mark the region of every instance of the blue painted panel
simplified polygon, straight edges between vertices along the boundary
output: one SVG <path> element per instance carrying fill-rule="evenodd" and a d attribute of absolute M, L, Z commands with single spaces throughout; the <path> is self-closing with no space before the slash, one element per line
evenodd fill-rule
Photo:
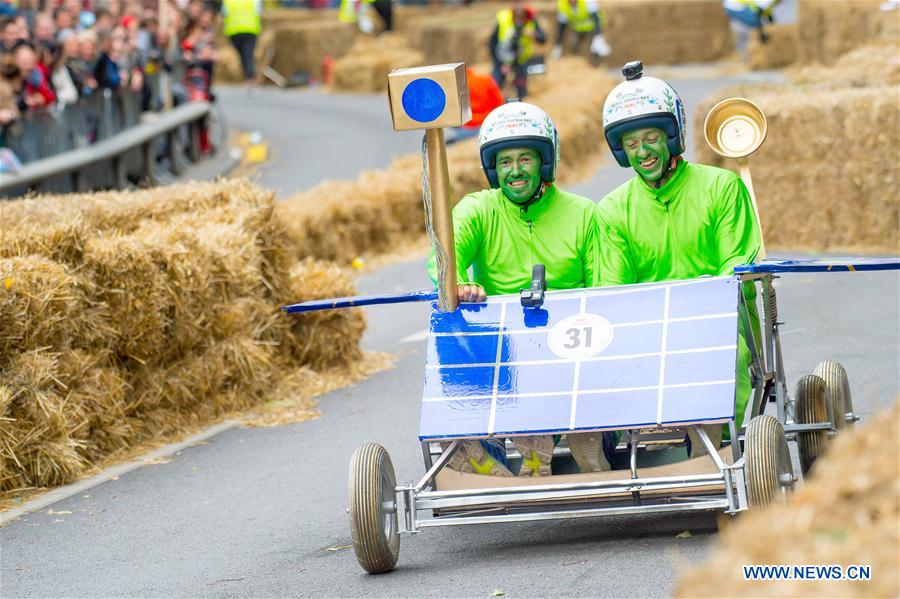
<path fill-rule="evenodd" d="M 486 434 L 491 404 L 490 398 L 482 400 L 461 400 L 429 401 L 423 402 L 420 423 L 420 438 L 478 436 Z"/>
<path fill-rule="evenodd" d="M 735 376 L 737 349 L 720 351 L 685 354 L 668 354 L 666 359 L 665 372 L 665 384 L 670 385 L 709 381 L 728 380 L 734 380 Z"/>
<path fill-rule="evenodd" d="M 433 336 L 429 337 L 427 348 L 427 363 L 444 365 L 471 364 L 481 363 L 491 365 L 495 363 L 497 356 L 497 349 L 498 335 L 470 335 L 448 336 Z"/>
<path fill-rule="evenodd" d="M 692 317 L 712 314 L 733 312 L 737 310 L 738 302 L 738 281 L 730 277 L 725 279 L 721 278 L 703 278 L 689 284 L 672 286 L 670 291 L 669 318 L 677 318 Z"/>
<path fill-rule="evenodd" d="M 587 429 L 604 427 L 625 427 L 656 423 L 658 392 L 655 390 L 649 391 L 639 391 L 586 395 L 579 394 L 576 412 L 575 429 Z"/>
<path fill-rule="evenodd" d="M 662 320 L 664 301 L 664 289 L 658 289 L 589 297 L 586 302 L 585 312 L 601 315 L 610 321 L 613 325 L 651 320 Z M 622 291 L 622 287 L 606 289 Z"/>
<path fill-rule="evenodd" d="M 674 322 L 669 322 L 666 347 L 667 351 L 723 346 L 737 344 L 738 330 L 737 315 L 732 317 Z"/>
<path fill-rule="evenodd" d="M 599 357 L 603 357 L 660 352 L 661 342 L 662 323 L 645 325 L 622 327 L 615 328 L 613 339 L 609 347 L 599 354 Z"/>
<path fill-rule="evenodd" d="M 498 435 L 535 431 L 535 423 L 540 423 L 544 431 L 563 431 L 568 429 L 571 403 L 569 394 L 548 396 L 520 398 L 506 398 L 506 402 L 498 404 L 495 416 L 495 430 Z"/>
<path fill-rule="evenodd" d="M 456 367 L 439 368 L 426 368 L 423 397 L 427 398 L 442 397 L 463 398 L 474 395 L 488 395 L 492 394 L 494 366 L 468 368 Z"/>
<path fill-rule="evenodd" d="M 511 296 L 511 300 L 508 305 L 505 321 L 505 330 L 519 330 L 541 326 L 552 326 L 557 322 L 569 316 L 579 313 L 580 307 L 580 298 L 561 298 L 555 299 L 551 296 L 547 296 L 544 304 L 540 310 L 521 307 L 518 296 Z"/>
<path fill-rule="evenodd" d="M 732 418 L 734 411 L 734 404 L 735 384 L 729 384 L 665 389 L 662 414 L 663 423 L 669 423 L 674 424 L 686 422 Z"/>
<path fill-rule="evenodd" d="M 436 310 L 432 311 L 430 330 L 434 332 L 464 332 L 499 331 L 500 303 L 487 303 L 485 304 L 461 304 L 456 312 L 444 313 Z"/>
<path fill-rule="evenodd" d="M 557 392 L 563 393 L 571 391 L 574 380 L 574 362 L 557 364 L 545 364 L 538 366 L 527 366 L 523 367 L 511 366 L 502 366 L 499 370 L 498 394 L 536 393 Z"/>
<path fill-rule="evenodd" d="M 658 385 L 660 363 L 660 359 L 657 355 L 652 357 L 632 358 L 619 360 L 588 362 L 582 362 L 579 379 L 579 392 L 584 391 L 652 386 Z"/>

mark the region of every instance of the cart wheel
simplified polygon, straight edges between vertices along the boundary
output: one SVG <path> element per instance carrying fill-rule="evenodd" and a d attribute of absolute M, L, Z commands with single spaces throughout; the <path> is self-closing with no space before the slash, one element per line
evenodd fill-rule
<path fill-rule="evenodd" d="M 827 414 L 826 405 L 829 400 L 829 393 L 824 381 L 819 375 L 806 375 L 798 381 L 796 389 L 796 421 L 800 424 L 822 423 L 827 421 Z M 823 430 L 797 433 L 798 451 L 802 473 L 806 475 L 815 460 L 825 451 L 828 441 L 827 432 Z"/>
<path fill-rule="evenodd" d="M 400 543 L 396 497 L 395 491 L 396 481 L 393 467 L 388 453 L 381 445 L 368 443 L 358 448 L 351 458 L 349 470 L 349 509 L 353 548 L 360 565 L 371 574 L 387 572 L 394 569 L 399 555 Z"/>
<path fill-rule="evenodd" d="M 833 360 L 827 360 L 820 363 L 813 373 L 822 378 L 831 395 L 832 411 L 835 420 L 834 426 L 838 431 L 846 426 L 852 426 L 851 422 L 846 421 L 844 415 L 853 411 L 848 379 L 846 372 L 841 364 Z"/>
<path fill-rule="evenodd" d="M 770 415 L 762 415 L 752 418 L 747 429 L 745 440 L 745 459 L 746 475 L 750 507 L 761 508 L 793 488 L 794 480 L 790 456 L 784 431 L 780 422 Z"/>

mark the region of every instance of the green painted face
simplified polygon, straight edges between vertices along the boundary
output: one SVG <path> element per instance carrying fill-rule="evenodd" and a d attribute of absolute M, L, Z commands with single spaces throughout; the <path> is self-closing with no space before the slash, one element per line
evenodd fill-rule
<path fill-rule="evenodd" d="M 622 136 L 622 145 L 631 166 L 645 181 L 652 183 L 659 181 L 664 174 L 671 157 L 667 144 L 667 137 L 665 132 L 658 128 L 643 128 L 630 131 Z"/>
<path fill-rule="evenodd" d="M 501 149 L 496 156 L 496 169 L 501 190 L 506 197 L 511 201 L 518 204 L 525 203 L 530 199 L 541 184 L 541 162 L 540 155 L 535 149 L 521 148 Z"/>

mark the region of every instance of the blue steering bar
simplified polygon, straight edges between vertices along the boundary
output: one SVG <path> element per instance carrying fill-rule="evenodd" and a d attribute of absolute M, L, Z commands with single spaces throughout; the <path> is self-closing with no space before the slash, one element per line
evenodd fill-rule
<path fill-rule="evenodd" d="M 776 260 L 769 260 L 751 264 L 736 266 L 734 270 L 734 274 L 786 273 L 797 272 L 842 272 L 895 270 L 900 269 L 900 257 L 888 257 L 886 258 L 843 258 L 812 260 L 798 260 L 794 259 Z"/>

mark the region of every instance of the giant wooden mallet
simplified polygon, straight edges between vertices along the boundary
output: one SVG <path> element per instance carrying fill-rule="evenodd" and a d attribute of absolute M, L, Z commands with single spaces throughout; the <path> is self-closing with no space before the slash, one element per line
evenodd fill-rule
<path fill-rule="evenodd" d="M 455 311 L 458 305 L 456 268 L 448 166 L 443 127 L 460 126 L 471 119 L 467 82 L 464 62 L 395 70 L 388 75 L 389 94 L 394 130 L 399 131 L 425 129 L 423 161 L 423 193 L 426 227 L 437 260 L 438 274 L 438 306 L 441 311 Z"/>

